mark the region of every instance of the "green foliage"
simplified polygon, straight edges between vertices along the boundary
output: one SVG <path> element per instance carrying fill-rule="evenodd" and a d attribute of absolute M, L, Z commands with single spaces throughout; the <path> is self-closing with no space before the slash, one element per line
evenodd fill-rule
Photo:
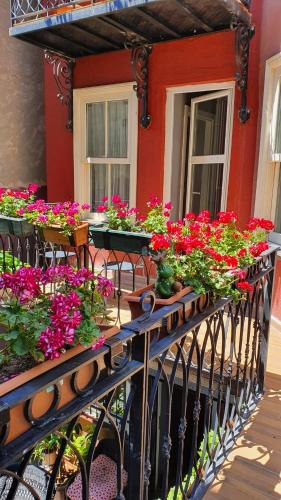
<path fill-rule="evenodd" d="M 0 273 L 5 272 L 12 272 L 18 269 L 23 266 L 22 262 L 16 257 L 11 254 L 10 252 L 6 251 L 0 251 Z"/>

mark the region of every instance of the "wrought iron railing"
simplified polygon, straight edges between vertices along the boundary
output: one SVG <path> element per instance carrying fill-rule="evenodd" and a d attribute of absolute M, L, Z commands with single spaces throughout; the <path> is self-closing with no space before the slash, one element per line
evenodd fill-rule
<path fill-rule="evenodd" d="M 263 392 L 268 348 L 272 289 L 276 251 L 270 250 L 248 270 L 248 279 L 255 289 L 236 304 L 229 296 L 213 303 L 209 296 L 204 297 L 191 293 L 173 305 L 164 307 L 154 312 L 148 311 L 138 319 L 127 324 L 98 351 L 86 351 L 76 356 L 69 364 L 65 363 L 0 398 L 0 496 L 2 500 L 21 499 L 21 494 L 29 492 L 29 499 L 52 499 L 55 491 L 63 498 L 87 500 L 97 494 L 99 485 L 98 470 L 101 455 L 103 462 L 103 486 L 111 487 L 115 499 L 201 498 Z M 73 442 L 73 432 L 86 412 L 90 421 L 90 444 L 87 454 L 83 454 Z M 47 465 L 33 452 L 50 433 L 57 435 L 58 441 L 54 463 Z M 54 395 L 51 406 L 39 415 L 34 415 L 33 404 L 40 391 L 51 391 Z M 65 405 L 60 402 L 61 382 L 66 376 L 71 382 L 73 400 Z M 78 386 L 79 369 L 88 363 L 93 368 L 91 381 L 84 389 Z M 24 405 L 20 421 L 26 430 L 13 439 L 9 437 L 19 421 L 15 417 L 15 408 L 19 403 Z M 75 467 L 65 475 L 65 461 L 70 448 L 75 458 Z"/>
<path fill-rule="evenodd" d="M 44 17 L 67 12 L 63 9 L 67 7 L 72 8 L 79 8 L 92 5 L 96 3 L 106 2 L 110 0 L 10 0 L 11 20 L 13 24 L 21 22 L 25 22 L 43 17 Z M 251 0 L 242 0 L 242 2 L 246 7 L 250 7 Z"/>
<path fill-rule="evenodd" d="M 65 8 L 69 7 L 69 9 L 93 5 L 99 0 L 10 0 L 11 19 L 13 24 L 20 22 L 24 22 L 42 17 L 44 17 L 66 12 Z"/>

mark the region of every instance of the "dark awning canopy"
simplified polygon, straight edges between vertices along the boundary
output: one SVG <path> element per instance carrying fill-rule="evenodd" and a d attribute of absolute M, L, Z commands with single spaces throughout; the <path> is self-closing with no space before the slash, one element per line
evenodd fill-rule
<path fill-rule="evenodd" d="M 24 40 L 44 48 L 57 51 L 74 58 L 109 51 L 122 49 L 127 42 L 131 40 L 149 44 L 168 40 L 172 40 L 203 33 L 219 31 L 229 28 L 234 20 L 245 25 L 250 25 L 251 16 L 247 7 L 248 0 L 175 0 L 114 0 L 102 2 L 86 6 L 81 5 L 82 0 L 66 2 L 56 1 L 56 10 L 52 9 L 47 10 L 42 7 L 43 1 L 24 2 L 23 0 L 13 0 L 11 15 L 13 25 L 10 29 L 10 35 Z M 70 10 L 60 13 L 58 5 L 65 9 L 68 5 Z"/>

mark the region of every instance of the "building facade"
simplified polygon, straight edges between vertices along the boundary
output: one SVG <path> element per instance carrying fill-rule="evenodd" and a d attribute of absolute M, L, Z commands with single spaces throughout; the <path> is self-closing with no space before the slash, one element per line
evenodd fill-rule
<path fill-rule="evenodd" d="M 9 37 L 8 31 L 10 24 L 10 2 L 4 0 L 0 6 L 0 42 L 1 46 L 0 57 L 0 93 L 1 97 L 0 106 L 0 186 L 7 187 L 22 187 L 32 182 L 36 182 L 41 186 L 45 186 L 45 157 L 44 134 L 44 114 L 43 61 L 42 52 L 39 48 L 24 44 L 17 40 Z"/>

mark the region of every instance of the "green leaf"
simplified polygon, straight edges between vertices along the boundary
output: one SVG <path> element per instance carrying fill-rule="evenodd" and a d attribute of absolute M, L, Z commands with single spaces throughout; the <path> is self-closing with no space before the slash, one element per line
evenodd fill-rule
<path fill-rule="evenodd" d="M 12 344 L 12 348 L 15 353 L 20 356 L 24 355 L 28 353 L 28 347 L 22 337 L 18 337 L 16 341 Z"/>
<path fill-rule="evenodd" d="M 17 338 L 19 334 L 19 332 L 15 330 L 11 330 L 13 331 L 8 332 L 3 335 L 3 339 L 7 341 L 14 339 L 18 339 Z"/>

